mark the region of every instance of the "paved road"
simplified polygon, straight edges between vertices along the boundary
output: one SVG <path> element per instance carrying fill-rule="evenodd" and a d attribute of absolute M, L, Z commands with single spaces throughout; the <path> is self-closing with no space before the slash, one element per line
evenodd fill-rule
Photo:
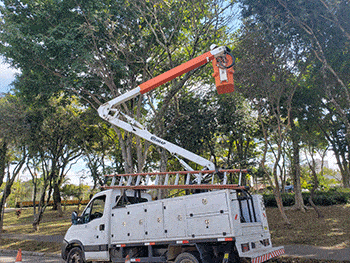
<path fill-rule="evenodd" d="M 325 260 L 334 260 L 342 262 L 350 262 L 350 248 L 336 249 L 332 249 L 323 247 L 319 247 L 300 245 L 285 245 L 286 256 L 306 258 L 312 259 Z M 23 234 L 19 235 L 9 234 L 4 233 L 2 236 L 4 238 L 11 238 L 27 240 L 34 240 L 46 242 L 52 242 L 61 243 L 64 237 L 59 235 L 47 236 L 33 235 Z M 44 256 L 44 254 L 27 252 L 22 252 L 22 262 L 55 262 L 60 263 L 64 261 L 61 260 L 59 255 L 48 257 Z M 8 251 L 0 251 L 0 262 L 14 262 L 17 252 L 15 251 L 10 252 Z"/>
<path fill-rule="evenodd" d="M 43 242 L 53 242 L 61 244 L 63 240 L 63 236 L 61 235 L 53 235 L 49 236 L 43 235 L 23 234 L 15 234 L 1 233 L 1 238 L 13 239 L 26 240 L 33 240 Z"/>
<path fill-rule="evenodd" d="M 342 262 L 350 262 L 350 248 L 342 249 L 332 249 L 300 245 L 289 245 L 285 246 L 286 256 L 306 258 L 312 259 L 325 260 L 334 260 Z M 60 257 L 60 255 L 45 255 L 42 253 L 29 252 L 23 251 L 22 254 L 22 262 L 35 263 L 39 262 L 46 263 L 65 263 Z M 9 263 L 11 262 L 15 262 L 17 251 L 9 250 L 0 250 L 0 262 L 5 262 Z"/>
<path fill-rule="evenodd" d="M 327 260 L 334 260 L 344 262 L 350 262 L 350 248 L 337 249 L 333 249 L 325 247 L 320 247 L 301 245 L 286 245 L 285 248 L 286 255 L 294 257 L 299 257 L 312 259 Z"/>
<path fill-rule="evenodd" d="M 24 251 L 22 253 L 22 262 L 33 263 L 39 263 L 37 262 L 44 263 L 64 263 L 64 262 L 60 257 L 59 255 L 45 255 L 42 253 L 36 253 Z M 9 250 L 0 250 L 0 262 L 13 263 L 16 259 L 17 251 Z"/>

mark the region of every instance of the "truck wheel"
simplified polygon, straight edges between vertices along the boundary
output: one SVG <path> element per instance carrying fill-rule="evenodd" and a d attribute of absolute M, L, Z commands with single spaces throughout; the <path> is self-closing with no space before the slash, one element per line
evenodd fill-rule
<path fill-rule="evenodd" d="M 175 263 L 199 263 L 199 260 L 192 254 L 184 252 L 177 256 L 174 262 Z"/>
<path fill-rule="evenodd" d="M 72 248 L 69 253 L 67 259 L 67 263 L 83 263 L 85 262 L 83 256 L 82 250 L 80 248 L 76 247 L 74 248 Z"/>

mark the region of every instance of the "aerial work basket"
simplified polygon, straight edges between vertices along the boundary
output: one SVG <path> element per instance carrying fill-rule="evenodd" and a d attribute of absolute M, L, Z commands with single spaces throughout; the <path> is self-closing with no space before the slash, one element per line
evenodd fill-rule
<path fill-rule="evenodd" d="M 214 71 L 213 76 L 215 78 L 215 82 L 218 94 L 221 94 L 230 93 L 234 91 L 234 80 L 233 75 L 234 71 L 232 66 L 234 65 L 234 60 L 233 56 L 229 53 L 225 53 L 225 57 L 220 56 L 222 57 L 215 58 L 212 62 L 213 67 Z"/>

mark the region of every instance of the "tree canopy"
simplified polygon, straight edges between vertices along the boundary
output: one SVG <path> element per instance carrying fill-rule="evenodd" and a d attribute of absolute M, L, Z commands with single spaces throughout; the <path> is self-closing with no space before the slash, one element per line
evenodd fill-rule
<path fill-rule="evenodd" d="M 235 74 L 235 93 L 219 96 L 215 94 L 211 66 L 203 66 L 193 70 L 149 93 L 137 97 L 118 106 L 119 111 L 133 118 L 155 134 L 212 161 L 217 167 L 234 168 L 252 168 L 255 179 L 271 185 L 278 200 L 288 177 L 295 185 L 296 206 L 302 210 L 304 205 L 301 196 L 302 155 L 312 151 L 331 148 L 335 155 L 342 177 L 342 186 L 350 187 L 349 147 L 350 143 L 350 77 L 349 73 L 350 5 L 347 0 L 261 0 L 213 1 L 117 0 L 85 1 L 67 0 L 4 0 L 0 8 L 0 52 L 12 66 L 21 70 L 13 84 L 13 90 L 0 101 L 0 178 L 0 184 L 4 182 L 5 172 L 14 158 L 19 165 L 22 159 L 32 176 L 33 188 L 40 184 L 36 179 L 38 173 L 45 177 L 42 187 L 55 196 L 56 204 L 60 202 L 59 190 L 70 165 L 79 158 L 83 158 L 96 188 L 103 183 L 102 173 L 127 173 L 159 170 L 180 169 L 179 162 L 163 149 L 156 147 L 136 136 L 100 120 L 95 111 L 100 105 L 136 87 L 141 83 L 158 75 L 209 50 L 211 44 L 228 45 L 236 57 Z M 236 18 L 239 4 L 241 27 L 236 31 L 230 31 Z M 44 208 L 46 193 L 44 189 L 41 199 Z M 309 174 L 315 174 L 311 164 Z"/>

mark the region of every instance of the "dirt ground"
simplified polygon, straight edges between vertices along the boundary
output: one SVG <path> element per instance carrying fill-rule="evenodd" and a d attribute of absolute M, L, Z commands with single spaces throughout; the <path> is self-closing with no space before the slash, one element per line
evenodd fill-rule
<path fill-rule="evenodd" d="M 324 217 L 319 219 L 313 209 L 307 209 L 305 213 L 293 210 L 287 208 L 286 213 L 292 224 L 291 226 L 286 226 L 283 221 L 277 208 L 267 208 L 267 213 L 272 239 L 273 246 L 302 245 L 307 245 L 333 249 L 350 248 L 350 204 L 324 207 L 319 207 Z M 68 206 L 63 218 L 58 217 L 56 212 L 49 209 L 45 212 L 43 221 L 38 232 L 34 232 L 31 225 L 33 217 L 32 214 L 32 209 L 23 209 L 19 217 L 16 216 L 14 210 L 10 211 L 5 214 L 4 227 L 4 233 L 17 236 L 26 235 L 59 236 L 64 234 L 70 225 L 70 215 L 74 208 Z M 60 244 L 56 243 L 31 240 L 0 238 L 0 249 L 9 249 L 18 250 L 18 248 L 29 251 L 56 253 L 60 253 Z M 273 263 L 341 263 L 339 261 L 321 260 L 298 258 L 293 258 L 279 257 L 281 258 L 269 260 Z M 342 261 L 341 262 L 350 262 L 350 254 L 349 261 Z"/>
<path fill-rule="evenodd" d="M 346 205 L 323 206 L 319 208 L 324 217 L 322 218 L 317 218 L 317 214 L 312 208 L 308 208 L 305 213 L 287 208 L 286 213 L 292 224 L 291 226 L 286 226 L 281 217 L 277 208 L 267 208 L 267 214 L 273 245 L 291 245 L 295 244 L 302 245 L 308 245 L 332 248 L 345 248 L 350 247 L 350 204 Z"/>

